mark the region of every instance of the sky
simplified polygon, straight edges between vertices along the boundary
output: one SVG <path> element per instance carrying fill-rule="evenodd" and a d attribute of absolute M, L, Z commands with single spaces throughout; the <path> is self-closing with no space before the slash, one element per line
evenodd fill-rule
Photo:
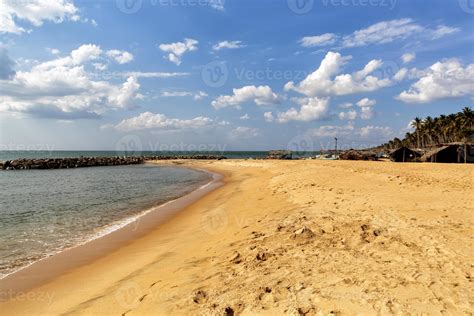
<path fill-rule="evenodd" d="M 468 0 L 247 0 L 0 0 L 0 150 L 124 150 L 135 151 L 158 150 L 208 151 L 285 149 L 307 151 L 332 148 L 336 136 L 341 148 L 361 148 L 380 144 L 411 131 L 410 123 L 413 118 L 453 113 L 473 104 L 474 96 L 474 1 Z"/>

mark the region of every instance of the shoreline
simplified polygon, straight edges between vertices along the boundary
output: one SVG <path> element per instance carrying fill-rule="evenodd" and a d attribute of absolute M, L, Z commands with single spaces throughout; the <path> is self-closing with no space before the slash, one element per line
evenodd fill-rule
<path fill-rule="evenodd" d="M 4 302 L 24 293 L 60 276 L 67 272 L 88 264 L 128 244 L 155 229 L 186 208 L 207 194 L 224 185 L 224 176 L 216 172 L 199 168 L 193 168 L 171 164 L 158 163 L 151 161 L 147 163 L 156 165 L 192 169 L 210 174 L 212 178 L 209 182 L 202 185 L 193 191 L 183 196 L 152 207 L 134 216 L 124 219 L 122 223 L 117 223 L 112 227 L 106 227 L 97 236 L 71 247 L 58 251 L 7 274 L 0 279 L 0 302 Z"/>
<path fill-rule="evenodd" d="M 452 165 L 379 163 L 359 161 L 261 161 L 226 160 L 222 161 L 173 161 L 171 165 L 209 170 L 225 175 L 225 184 L 196 201 L 155 229 L 91 263 L 74 269 L 7 302 L 0 303 L 0 310 L 7 315 L 127 315 L 256 315 L 317 315 L 454 314 L 468 314 L 473 310 L 474 292 L 471 285 L 473 256 L 470 250 L 472 241 L 472 176 L 474 169 L 471 165 Z"/>

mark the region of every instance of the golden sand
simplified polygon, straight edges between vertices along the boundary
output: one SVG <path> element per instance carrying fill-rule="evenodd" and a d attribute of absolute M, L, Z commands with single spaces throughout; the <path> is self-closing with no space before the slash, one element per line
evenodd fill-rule
<path fill-rule="evenodd" d="M 0 306 L 2 315 L 66 314 L 95 315 L 240 314 L 344 315 L 351 314 L 473 314 L 474 308 L 473 265 L 474 261 L 473 242 L 473 184 L 474 166 L 468 165 L 418 164 L 335 161 L 259 161 L 228 160 L 174 162 L 216 171 L 225 175 L 225 185 L 207 195 L 150 233 L 87 265 L 75 269 Z"/>

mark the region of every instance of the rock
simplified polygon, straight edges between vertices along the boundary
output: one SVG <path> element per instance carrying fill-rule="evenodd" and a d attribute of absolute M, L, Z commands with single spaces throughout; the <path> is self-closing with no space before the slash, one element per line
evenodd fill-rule
<path fill-rule="evenodd" d="M 292 153 L 291 151 L 283 150 L 274 150 L 276 151 L 271 151 L 267 154 L 266 159 L 286 160 L 290 160 L 294 157 L 292 157 Z"/>
<path fill-rule="evenodd" d="M 241 256 L 239 252 L 235 251 L 231 258 L 230 262 L 235 263 L 233 264 L 238 264 L 242 262 L 242 260 Z"/>
<path fill-rule="evenodd" d="M 199 290 L 194 293 L 193 300 L 196 304 L 201 304 L 206 302 L 207 300 L 207 293 L 203 290 Z"/>
<path fill-rule="evenodd" d="M 305 226 L 297 230 L 292 234 L 292 238 L 295 239 L 310 239 L 314 237 L 315 235 L 315 234 L 312 230 Z"/>

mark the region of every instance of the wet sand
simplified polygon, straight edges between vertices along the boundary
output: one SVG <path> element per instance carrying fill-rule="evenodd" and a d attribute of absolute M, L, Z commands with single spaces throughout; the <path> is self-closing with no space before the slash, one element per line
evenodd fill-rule
<path fill-rule="evenodd" d="M 203 168 L 223 174 L 225 185 L 206 195 L 149 232 L 87 264 L 73 269 L 7 302 L 0 303 L 0 309 L 5 315 L 57 314 L 100 315 L 195 314 L 321 314 L 470 314 L 474 311 L 473 270 L 473 181 L 474 169 L 472 165 L 414 164 L 338 161 L 187 161 L 178 163 L 190 167 Z"/>

